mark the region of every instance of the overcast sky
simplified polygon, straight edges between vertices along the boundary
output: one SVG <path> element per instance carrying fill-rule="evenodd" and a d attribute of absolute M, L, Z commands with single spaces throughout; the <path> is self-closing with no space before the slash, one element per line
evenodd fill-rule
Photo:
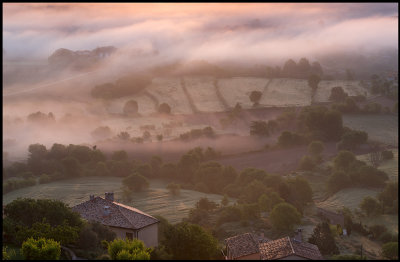
<path fill-rule="evenodd" d="M 326 3 L 322 4 L 254 3 L 245 4 L 241 3 L 229 4 L 216 3 L 176 4 L 166 3 L 160 4 L 125 3 L 113 4 L 109 3 L 97 4 L 53 4 L 49 3 L 35 4 L 8 3 L 3 5 L 3 47 L 8 58 L 19 56 L 27 58 L 46 58 L 58 48 L 65 48 L 73 50 L 82 50 L 111 45 L 121 48 L 138 48 L 148 51 L 156 50 L 162 54 L 175 58 L 218 60 L 230 58 L 263 59 L 293 56 L 295 57 L 310 56 L 327 51 L 346 50 L 373 50 L 377 48 L 398 46 L 398 3 Z"/>

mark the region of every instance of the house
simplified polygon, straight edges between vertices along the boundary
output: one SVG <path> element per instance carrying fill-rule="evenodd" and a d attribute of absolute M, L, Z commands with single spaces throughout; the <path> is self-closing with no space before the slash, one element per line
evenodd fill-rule
<path fill-rule="evenodd" d="M 254 235 L 249 233 L 242 234 L 232 237 L 225 239 L 226 249 L 227 254 L 226 255 L 226 260 L 252 260 L 260 258 L 259 247 L 259 241 Z"/>
<path fill-rule="evenodd" d="M 286 237 L 260 244 L 260 250 L 261 260 L 324 260 L 317 246 L 306 242 L 299 241 L 295 238 Z"/>
<path fill-rule="evenodd" d="M 154 247 L 158 246 L 158 226 L 159 220 L 137 209 L 114 201 L 114 193 L 109 193 L 105 193 L 105 198 L 90 196 L 89 200 L 73 207 L 72 210 L 79 213 L 81 217 L 89 221 L 96 221 L 108 227 L 117 234 L 117 238 L 126 239 L 131 239 L 136 238 L 143 241 L 147 247 Z"/>
<path fill-rule="evenodd" d="M 294 238 L 286 237 L 271 241 L 264 238 L 258 238 L 253 234 L 248 233 L 232 237 L 225 240 L 227 253 L 226 260 L 324 260 L 317 246 L 309 243 L 303 242 L 302 237 L 301 229 L 298 229 Z"/>

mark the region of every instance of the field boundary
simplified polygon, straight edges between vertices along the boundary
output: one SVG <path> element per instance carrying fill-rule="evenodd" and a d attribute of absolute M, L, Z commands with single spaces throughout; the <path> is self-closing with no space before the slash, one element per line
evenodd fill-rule
<path fill-rule="evenodd" d="M 194 113 L 198 113 L 200 112 L 196 106 L 193 99 L 188 91 L 186 87 L 185 82 L 183 77 L 182 76 L 180 80 L 182 90 L 183 90 L 188 100 L 190 106 L 193 112 Z"/>
<path fill-rule="evenodd" d="M 146 90 L 142 93 L 151 99 L 153 101 L 156 113 L 158 111 L 159 103 L 158 99 L 152 94 Z"/>
<path fill-rule="evenodd" d="M 215 88 L 216 94 L 220 102 L 223 106 L 225 109 L 225 110 L 229 111 L 231 108 L 224 97 L 223 96 L 220 90 L 220 88 L 218 84 L 218 80 L 216 77 L 213 82 Z"/>

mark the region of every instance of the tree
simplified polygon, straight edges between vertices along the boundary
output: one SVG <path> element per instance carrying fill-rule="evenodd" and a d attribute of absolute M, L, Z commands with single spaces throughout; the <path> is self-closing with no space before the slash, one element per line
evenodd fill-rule
<path fill-rule="evenodd" d="M 180 193 L 180 188 L 181 188 L 179 184 L 171 183 L 169 183 L 166 188 L 169 190 L 172 195 L 179 195 Z"/>
<path fill-rule="evenodd" d="M 292 229 L 295 224 L 299 224 L 301 221 L 301 214 L 297 211 L 295 207 L 287 203 L 280 203 L 274 207 L 270 215 L 272 223 L 273 223 L 274 227 L 280 230 L 292 230 Z"/>
<path fill-rule="evenodd" d="M 328 179 L 327 183 L 327 187 L 330 192 L 330 193 L 334 193 L 342 189 L 350 186 L 351 185 L 351 181 L 348 175 L 344 172 L 340 170 L 337 170 L 333 172 L 333 173 Z"/>
<path fill-rule="evenodd" d="M 305 171 L 311 171 L 315 168 L 315 164 L 313 160 L 310 156 L 303 156 L 299 164 L 299 169 Z"/>
<path fill-rule="evenodd" d="M 388 259 L 393 260 L 397 260 L 398 258 L 398 242 L 391 242 L 384 244 L 382 247 L 382 256 L 383 256 Z"/>
<path fill-rule="evenodd" d="M 120 150 L 118 151 L 114 151 L 112 154 L 111 159 L 117 161 L 124 161 L 128 159 L 128 155 L 126 151 L 124 150 Z"/>
<path fill-rule="evenodd" d="M 334 168 L 337 170 L 349 171 L 348 170 L 350 166 L 356 159 L 355 155 L 352 152 L 344 150 L 338 153 L 334 159 Z"/>
<path fill-rule="evenodd" d="M 321 254 L 326 255 L 339 254 L 339 252 L 338 247 L 337 247 L 333 236 L 328 223 L 326 222 L 322 222 L 324 223 L 320 223 L 314 228 L 313 233 L 309 239 L 308 242 L 312 244 L 317 245 L 321 253 Z"/>
<path fill-rule="evenodd" d="M 382 158 L 385 160 L 393 159 L 394 156 L 392 151 L 388 150 L 383 150 L 381 154 L 382 154 Z"/>
<path fill-rule="evenodd" d="M 207 199 L 209 198 L 203 197 L 195 204 L 196 208 L 204 210 L 209 211 L 213 210 L 217 208 L 217 204 L 214 202 Z"/>
<path fill-rule="evenodd" d="M 254 106 L 258 105 L 262 95 L 262 92 L 258 91 L 252 91 L 250 95 L 249 96 L 250 101 L 254 103 L 253 106 Z"/>
<path fill-rule="evenodd" d="M 297 68 L 299 72 L 302 76 L 305 76 L 310 73 L 311 67 L 309 63 L 308 59 L 304 58 L 301 58 L 298 63 L 297 66 Z"/>
<path fill-rule="evenodd" d="M 163 103 L 159 105 L 158 110 L 159 113 L 170 114 L 171 112 L 171 108 L 167 103 Z"/>
<path fill-rule="evenodd" d="M 136 239 L 130 240 L 131 239 L 124 240 L 120 239 L 116 239 L 109 243 L 108 248 L 108 253 L 112 260 L 150 260 L 150 254 L 152 250 L 151 248 L 147 248 L 141 240 Z"/>
<path fill-rule="evenodd" d="M 122 184 L 128 188 L 130 190 L 137 191 L 141 191 L 146 188 L 148 188 L 149 184 L 148 180 L 143 176 L 135 172 L 129 176 L 123 179 Z"/>
<path fill-rule="evenodd" d="M 378 201 L 376 199 L 369 196 L 366 196 L 360 204 L 360 208 L 365 212 L 367 216 L 370 216 L 372 214 L 376 214 L 380 208 Z"/>
<path fill-rule="evenodd" d="M 134 115 L 138 113 L 138 103 L 134 100 L 130 100 L 126 102 L 123 109 L 123 113 L 126 115 Z"/>
<path fill-rule="evenodd" d="M 319 141 L 312 141 L 308 146 L 308 151 L 311 155 L 316 156 L 320 155 L 323 151 L 324 150 L 324 146 L 323 142 Z"/>
<path fill-rule="evenodd" d="M 165 231 L 165 239 L 163 243 L 165 246 L 167 251 L 173 255 L 173 259 L 182 260 L 202 260 L 215 259 L 219 253 L 218 246 L 218 241 L 208 232 L 198 225 L 184 222 L 168 227 Z"/>
<path fill-rule="evenodd" d="M 285 62 L 285 63 L 282 70 L 282 74 L 286 77 L 295 77 L 297 74 L 297 66 L 296 62 L 291 59 L 290 59 Z"/>
<path fill-rule="evenodd" d="M 23 255 L 26 260 L 59 260 L 61 253 L 61 248 L 60 243 L 55 241 L 51 239 L 40 238 L 36 240 L 32 238 L 30 238 L 24 242 L 23 242 L 21 250 L 22 250 Z"/>
<path fill-rule="evenodd" d="M 250 131 L 250 135 L 267 136 L 269 136 L 269 129 L 267 123 L 264 121 L 253 121 L 251 122 Z"/>
<path fill-rule="evenodd" d="M 130 134 L 128 132 L 124 131 L 121 132 L 116 136 L 120 139 L 126 141 L 130 139 Z"/>
<path fill-rule="evenodd" d="M 381 193 L 378 194 L 378 198 L 381 203 L 382 203 L 383 207 L 391 207 L 394 205 L 395 201 L 398 201 L 398 182 L 389 182 L 391 183 L 387 183 L 384 189 Z"/>
<path fill-rule="evenodd" d="M 94 139 L 105 139 L 113 135 L 111 129 L 107 126 L 100 126 L 92 131 L 91 134 Z"/>
<path fill-rule="evenodd" d="M 221 201 L 221 205 L 225 207 L 226 206 L 229 204 L 229 200 L 227 195 L 225 193 Z"/>
<path fill-rule="evenodd" d="M 156 136 L 157 140 L 161 142 L 163 139 L 163 135 L 161 134 L 159 134 Z"/>
<path fill-rule="evenodd" d="M 329 99 L 331 101 L 339 102 L 344 101 L 348 96 L 348 95 L 343 89 L 341 86 L 336 86 L 331 89 L 331 93 Z"/>
<path fill-rule="evenodd" d="M 308 77 L 308 85 L 311 87 L 313 95 L 314 95 L 318 87 L 318 84 L 320 81 L 321 80 L 319 76 L 315 74 L 313 74 Z"/>

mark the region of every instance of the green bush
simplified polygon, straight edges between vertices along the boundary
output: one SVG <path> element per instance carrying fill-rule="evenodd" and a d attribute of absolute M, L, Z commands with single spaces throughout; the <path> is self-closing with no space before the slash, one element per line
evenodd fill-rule
<path fill-rule="evenodd" d="M 270 215 L 271 221 L 275 228 L 279 230 L 288 230 L 292 229 L 295 224 L 299 224 L 301 221 L 301 214 L 297 211 L 295 207 L 287 203 L 280 203 L 274 207 Z"/>
<path fill-rule="evenodd" d="M 315 168 L 315 164 L 313 160 L 310 156 L 304 156 L 301 160 L 299 164 L 299 170 L 306 171 L 311 171 Z"/>
<path fill-rule="evenodd" d="M 388 259 L 393 260 L 397 260 L 398 258 L 398 242 L 389 242 L 385 244 L 383 244 L 382 249 L 382 256 Z"/>
<path fill-rule="evenodd" d="M 32 238 L 30 238 L 24 242 L 23 241 L 22 247 L 22 251 L 23 255 L 26 260 L 59 260 L 61 253 L 61 248 L 60 243 L 51 239 L 40 238 L 36 240 Z"/>
<path fill-rule="evenodd" d="M 142 241 L 137 239 L 131 240 L 126 240 L 116 239 L 109 243 L 108 249 L 108 253 L 112 260 L 150 260 L 150 255 L 151 249 L 146 247 Z"/>

